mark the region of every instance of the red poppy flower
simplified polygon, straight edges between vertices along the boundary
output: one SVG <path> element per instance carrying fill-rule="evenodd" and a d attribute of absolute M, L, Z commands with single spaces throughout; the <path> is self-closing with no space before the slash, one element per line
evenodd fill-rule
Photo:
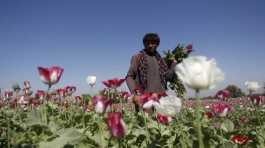
<path fill-rule="evenodd" d="M 163 115 L 158 113 L 157 112 L 157 116 L 156 117 L 158 122 L 162 124 L 168 124 L 171 120 L 172 122 L 172 117 Z"/>
<path fill-rule="evenodd" d="M 150 93 L 146 92 L 148 93 L 141 94 L 137 101 L 137 103 L 141 106 L 142 106 L 146 103 L 151 100 L 156 101 L 160 100 L 159 99 L 159 95 L 156 93 Z"/>
<path fill-rule="evenodd" d="M 116 88 L 120 86 L 125 80 L 126 79 L 121 79 L 116 78 L 108 80 L 102 82 L 106 87 L 111 88 Z"/>
<path fill-rule="evenodd" d="M 66 92 L 68 95 L 72 95 L 76 90 L 76 87 L 74 86 L 66 86 L 65 88 Z"/>
<path fill-rule="evenodd" d="M 57 89 L 57 93 L 58 93 L 60 97 L 65 97 L 66 93 L 66 89 L 62 88 L 58 88 L 60 89 Z"/>
<path fill-rule="evenodd" d="M 36 95 L 35 93 L 35 98 L 42 100 L 44 99 L 45 95 L 45 91 L 41 90 L 37 90 Z"/>
<path fill-rule="evenodd" d="M 226 101 L 229 97 L 230 99 L 230 92 L 227 90 L 221 90 L 217 92 L 215 97 L 220 100 Z"/>
<path fill-rule="evenodd" d="M 31 102 L 29 103 L 33 106 L 32 107 L 36 108 L 34 107 L 38 107 L 41 103 L 40 99 L 38 99 L 35 98 L 30 100 Z"/>
<path fill-rule="evenodd" d="M 235 135 L 233 136 L 232 136 L 231 140 L 236 143 L 242 145 L 247 144 L 250 139 L 249 137 L 240 135 Z"/>
<path fill-rule="evenodd" d="M 119 91 L 119 96 L 125 99 L 127 99 L 131 96 L 129 92 L 125 91 L 121 91 L 120 93 Z"/>
<path fill-rule="evenodd" d="M 206 112 L 204 113 L 206 117 L 210 119 L 211 118 L 215 115 L 211 112 Z"/>
<path fill-rule="evenodd" d="M 250 97 L 250 98 L 253 103 L 253 104 L 257 105 L 261 105 L 261 104 L 263 100 L 262 101 L 262 96 L 254 95 Z"/>
<path fill-rule="evenodd" d="M 13 92 L 11 91 L 5 91 L 4 94 L 5 98 L 9 98 L 13 96 Z"/>

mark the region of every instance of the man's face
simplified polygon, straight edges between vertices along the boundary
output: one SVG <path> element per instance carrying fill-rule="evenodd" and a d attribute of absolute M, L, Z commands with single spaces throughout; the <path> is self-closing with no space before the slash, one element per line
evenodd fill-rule
<path fill-rule="evenodd" d="M 148 42 L 146 45 L 146 50 L 150 53 L 154 53 L 156 50 L 158 46 L 156 42 Z"/>

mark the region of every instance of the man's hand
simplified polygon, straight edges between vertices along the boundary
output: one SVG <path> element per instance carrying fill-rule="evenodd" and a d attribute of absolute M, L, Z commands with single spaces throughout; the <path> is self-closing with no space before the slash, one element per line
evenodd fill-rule
<path fill-rule="evenodd" d="M 134 95 L 132 100 L 134 101 L 132 102 L 138 105 L 140 105 L 140 95 Z"/>

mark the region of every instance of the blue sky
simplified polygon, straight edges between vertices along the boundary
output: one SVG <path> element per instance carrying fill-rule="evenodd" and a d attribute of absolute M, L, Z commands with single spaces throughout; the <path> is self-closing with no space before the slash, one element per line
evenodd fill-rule
<path fill-rule="evenodd" d="M 70 85 L 78 86 L 79 93 L 86 93 L 90 91 L 85 81 L 86 75 L 96 75 L 98 79 L 96 89 L 102 88 L 101 81 L 109 78 L 126 76 L 131 56 L 142 48 L 142 36 L 148 32 L 156 32 L 161 36 L 160 54 L 164 50 L 175 47 L 177 43 L 192 43 L 195 50 L 194 55 L 204 55 L 210 58 L 215 58 L 219 67 L 225 72 L 225 80 L 215 89 L 220 89 L 229 84 L 235 84 L 245 90 L 243 83 L 247 80 L 254 80 L 263 85 L 265 72 L 265 4 L 265 0 L 222 0 L 218 1 L 208 0 L 181 0 L 177 1 L 169 0 L 158 1 L 144 0 L 136 0 L 132 1 L 120 0 L 107 1 L 99 0 L 95 1 L 79 0 L 0 0 L 0 49 L 1 53 L 0 64 L 0 88 L 7 89 L 17 82 L 22 85 L 24 80 L 30 80 L 33 89 L 46 89 L 45 85 L 41 82 L 38 75 L 37 66 L 47 67 L 53 65 L 64 67 L 65 71 L 60 82 L 54 88 Z M 213 93 L 215 90 L 205 92 L 209 94 Z M 121 88 L 126 89 L 126 84 Z"/>

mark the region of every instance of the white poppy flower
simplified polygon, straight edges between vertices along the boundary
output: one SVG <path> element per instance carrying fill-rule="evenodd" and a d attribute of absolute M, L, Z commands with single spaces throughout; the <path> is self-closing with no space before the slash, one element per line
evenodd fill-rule
<path fill-rule="evenodd" d="M 96 81 L 96 76 L 87 76 L 86 80 L 89 86 L 90 84 L 91 87 L 95 85 Z"/>
<path fill-rule="evenodd" d="M 150 100 L 143 105 L 144 110 L 145 109 L 149 109 L 153 107 L 155 108 L 157 112 L 163 115 L 168 116 L 175 116 L 179 111 L 180 113 L 181 107 L 181 99 L 177 97 L 175 92 L 171 90 L 169 90 L 166 92 L 167 96 L 163 97 L 160 98 L 159 102 L 158 102 L 154 100 Z"/>
<path fill-rule="evenodd" d="M 167 95 L 169 96 L 161 97 L 158 104 L 154 103 L 155 108 L 157 112 L 167 116 L 175 116 L 179 111 L 180 113 L 181 107 L 181 99 L 176 96 L 176 94 L 169 90 L 168 92 L 167 90 Z"/>
<path fill-rule="evenodd" d="M 153 107 L 154 105 L 154 107 L 160 104 L 158 102 L 153 100 L 150 100 L 144 104 L 143 107 L 145 109 L 149 109 Z"/>
<path fill-rule="evenodd" d="M 95 107 L 95 112 L 98 113 L 103 113 L 105 108 L 103 103 L 100 101 L 98 101 Z"/>
<path fill-rule="evenodd" d="M 251 91 L 257 91 L 260 87 L 258 83 L 259 82 L 253 81 L 246 81 L 245 84 L 246 85 L 248 90 Z"/>
<path fill-rule="evenodd" d="M 183 60 L 183 62 L 179 64 L 175 67 L 175 71 L 179 78 L 189 87 L 195 90 L 210 89 L 214 88 L 216 83 L 223 80 L 224 79 L 224 75 L 222 71 L 218 68 L 214 59 L 212 59 L 208 60 L 207 57 L 203 56 L 192 56 L 194 57 L 189 57 Z"/>

